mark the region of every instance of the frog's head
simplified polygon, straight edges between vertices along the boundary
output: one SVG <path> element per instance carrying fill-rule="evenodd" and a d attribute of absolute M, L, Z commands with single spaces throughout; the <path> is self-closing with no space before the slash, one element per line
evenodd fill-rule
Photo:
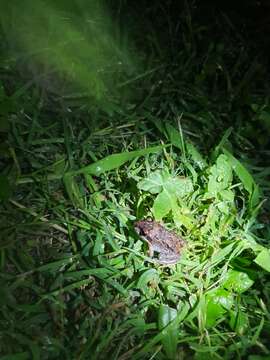
<path fill-rule="evenodd" d="M 135 223 L 135 231 L 136 231 L 138 235 L 147 235 L 153 228 L 154 224 L 152 220 L 140 220 Z"/>

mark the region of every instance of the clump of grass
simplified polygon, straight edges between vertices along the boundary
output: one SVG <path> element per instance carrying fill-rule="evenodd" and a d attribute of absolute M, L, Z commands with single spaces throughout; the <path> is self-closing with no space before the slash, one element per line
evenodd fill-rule
<path fill-rule="evenodd" d="M 3 171 L 0 178 L 1 216 L 1 321 L 1 352 L 11 358 L 41 358 L 142 359 L 151 357 L 160 359 L 244 357 L 253 354 L 269 355 L 267 336 L 269 329 L 269 252 L 267 240 L 270 229 L 257 219 L 269 189 L 267 178 L 270 169 L 264 165 L 266 139 L 262 131 L 256 130 L 262 156 L 255 152 L 256 146 L 250 142 L 256 121 L 260 121 L 268 132 L 268 107 L 264 106 L 265 96 L 252 93 L 254 77 L 260 74 L 258 62 L 248 62 L 248 53 L 245 49 L 239 54 L 235 43 L 231 41 L 229 56 L 225 46 L 231 37 L 228 31 L 220 44 L 209 43 L 205 28 L 193 23 L 187 8 L 186 19 L 168 27 L 172 41 L 168 51 L 163 51 L 158 35 L 152 30 L 147 42 L 152 52 L 143 71 L 116 84 L 124 93 L 127 86 L 134 97 L 112 98 L 103 105 L 90 102 L 91 97 L 76 93 L 71 96 L 44 96 L 44 89 L 31 82 L 14 85 L 15 81 L 9 73 L 0 94 L 4 106 L 0 108 L 1 122 L 1 136 L 8 135 L 1 148 Z M 187 245 L 177 266 L 161 267 L 148 257 L 147 248 L 134 230 L 134 221 L 149 217 L 160 221 L 186 239 Z M 182 51 L 178 52 L 178 29 L 182 29 Z M 158 14 L 160 9 L 152 4 L 148 10 Z M 242 128 L 246 116 L 250 117 L 249 127 Z M 159 21 L 173 21 L 170 13 Z"/>
<path fill-rule="evenodd" d="M 244 355 L 250 348 L 265 347 L 264 343 L 258 343 L 258 337 L 268 323 L 268 314 L 259 295 L 255 296 L 261 305 L 257 313 L 249 313 L 252 306 L 248 301 L 254 297 L 256 283 L 262 279 L 258 265 L 268 270 L 269 251 L 258 243 L 249 228 L 260 201 L 256 184 L 247 170 L 221 144 L 217 146 L 211 161 L 204 159 L 192 144 L 186 141 L 174 127 L 168 125 L 164 132 L 174 145 L 167 144 L 143 150 L 109 156 L 91 165 L 66 174 L 64 182 L 70 201 L 78 210 L 57 207 L 51 209 L 54 219 L 65 216 L 64 228 L 53 228 L 70 236 L 72 254 L 65 240 L 57 260 L 37 266 L 30 257 L 14 260 L 13 271 L 5 277 L 6 285 L 3 290 L 14 305 L 12 309 L 22 316 L 19 328 L 29 319 L 31 326 L 27 332 L 29 336 L 39 329 L 38 344 L 48 351 L 63 353 L 63 348 L 56 341 L 56 329 L 49 338 L 50 346 L 44 342 L 40 327 L 43 321 L 51 328 L 51 320 L 63 332 L 61 344 L 66 342 L 65 336 L 78 330 L 75 342 L 71 344 L 75 356 L 102 358 L 113 352 L 115 358 L 131 355 L 137 359 L 159 352 L 168 358 L 175 359 L 179 351 L 187 355 L 195 352 L 197 356 L 206 351 L 217 357 L 235 353 L 239 350 L 235 343 L 241 343 L 241 351 Z M 134 232 L 133 221 L 150 216 L 177 231 L 186 239 L 188 244 L 179 263 L 172 267 L 161 267 L 148 257 L 142 242 Z M 4 334 L 7 344 L 18 335 L 15 323 L 12 331 Z M 36 217 L 42 221 L 42 217 L 24 208 L 30 218 Z M 24 302 L 17 304 L 16 295 L 17 291 Z M 54 315 L 51 319 L 45 309 L 50 308 Z M 35 324 L 32 312 L 39 314 Z M 34 347 L 34 340 L 27 339 L 27 343 Z M 22 339 L 21 350 L 26 346 Z M 22 227 L 32 226 L 29 222 Z M 77 178 L 80 173 L 84 178 Z M 223 347 L 225 341 L 228 349 Z"/>

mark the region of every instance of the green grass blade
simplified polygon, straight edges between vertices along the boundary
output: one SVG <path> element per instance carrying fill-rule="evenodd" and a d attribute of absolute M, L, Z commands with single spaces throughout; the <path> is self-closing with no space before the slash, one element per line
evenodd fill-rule
<path fill-rule="evenodd" d="M 101 174 L 118 168 L 124 164 L 128 161 L 133 160 L 134 158 L 147 155 L 151 153 L 155 153 L 161 151 L 164 147 L 164 145 L 157 146 L 148 148 L 129 152 L 124 152 L 110 155 L 96 162 L 78 170 L 69 172 L 68 174 L 72 175 L 85 174 L 89 174 L 97 176 L 101 175 Z"/>
<path fill-rule="evenodd" d="M 223 152 L 227 157 L 235 173 L 238 177 L 242 183 L 244 188 L 248 192 L 250 197 L 249 200 L 249 205 L 252 210 L 256 205 L 258 205 L 260 198 L 258 185 L 255 182 L 251 174 L 250 173 L 242 163 L 233 156 L 230 152 L 223 148 Z"/>

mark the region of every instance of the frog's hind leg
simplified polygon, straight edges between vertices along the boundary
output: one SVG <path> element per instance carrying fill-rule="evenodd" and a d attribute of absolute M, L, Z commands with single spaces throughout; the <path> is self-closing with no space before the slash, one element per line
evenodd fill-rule
<path fill-rule="evenodd" d="M 148 240 L 146 237 L 143 237 L 141 236 L 144 241 L 148 244 L 148 253 L 149 257 L 153 257 L 154 255 L 154 250 L 152 245 Z"/>
<path fill-rule="evenodd" d="M 176 264 L 178 262 L 179 258 L 179 256 L 172 254 L 174 255 L 168 254 L 160 254 L 158 261 L 160 264 L 171 265 Z"/>

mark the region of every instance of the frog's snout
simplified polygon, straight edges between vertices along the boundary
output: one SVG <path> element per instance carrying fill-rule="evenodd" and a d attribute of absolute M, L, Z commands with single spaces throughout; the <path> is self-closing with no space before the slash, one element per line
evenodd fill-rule
<path fill-rule="evenodd" d="M 142 231 L 142 230 L 136 223 L 134 227 L 135 232 L 139 235 L 141 235 Z"/>

